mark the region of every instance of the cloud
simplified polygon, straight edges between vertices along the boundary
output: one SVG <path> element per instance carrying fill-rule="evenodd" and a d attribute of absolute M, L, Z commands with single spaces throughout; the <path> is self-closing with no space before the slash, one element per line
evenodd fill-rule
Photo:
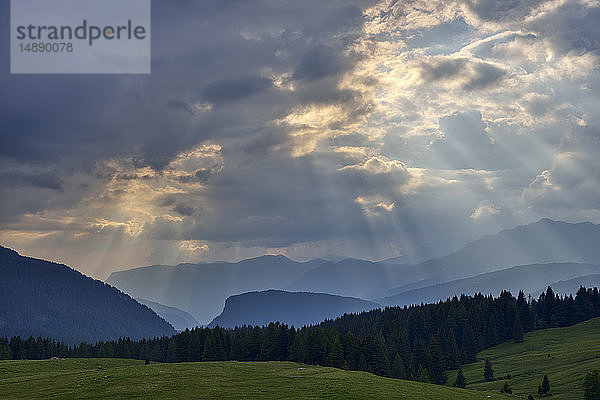
<path fill-rule="evenodd" d="M 172 210 L 184 216 L 189 216 L 193 215 L 195 211 L 194 207 L 183 204 L 177 204 Z"/>
<path fill-rule="evenodd" d="M 470 216 L 470 218 L 478 220 L 484 218 L 500 213 L 500 208 L 496 206 L 488 200 L 484 200 L 479 203 L 478 207 L 474 211 Z"/>
<path fill-rule="evenodd" d="M 56 172 L 27 173 L 23 172 L 0 172 L 0 185 L 11 187 L 29 185 L 36 188 L 47 189 L 58 191 L 62 191 L 62 181 Z"/>
<path fill-rule="evenodd" d="M 450 87 L 455 87 L 464 90 L 481 90 L 493 85 L 497 85 L 507 72 L 504 69 L 496 65 L 480 60 L 472 59 L 464 57 L 450 57 L 438 56 L 422 61 L 419 65 L 419 75 L 423 83 L 432 84 L 430 83 L 440 82 Z"/>
<path fill-rule="evenodd" d="M 376 259 L 409 253 L 421 257 L 439 256 L 483 234 L 544 217 L 600 220 L 594 200 L 598 198 L 598 92 L 600 88 L 597 2 L 569 0 L 561 1 L 335 1 L 275 2 L 259 0 L 251 3 L 231 1 L 153 3 L 152 75 L 11 76 L 7 63 L 0 64 L 0 189 L 4 203 L 0 211 L 0 242 L 37 255 L 64 260 L 99 276 L 114 268 L 146 263 L 233 259 L 261 255 L 273 248 L 301 258 L 337 254 Z M 0 24 L 9 26 L 8 2 L 0 3 Z M 0 38 L 0 49 L 8 51 L 8 37 Z"/>
<path fill-rule="evenodd" d="M 565 138 L 561 144 L 559 152 L 555 155 L 551 168 L 543 171 L 523 190 L 521 199 L 530 206 L 542 212 L 554 215 L 563 214 L 569 210 L 576 213 L 580 218 L 594 219 L 598 213 L 598 205 L 597 200 L 600 195 L 600 188 L 598 184 L 600 180 L 600 164 L 597 155 L 600 150 L 600 131 L 596 128 L 579 127 L 572 132 Z"/>
<path fill-rule="evenodd" d="M 248 76 L 238 78 L 219 81 L 208 84 L 200 91 L 203 99 L 210 103 L 216 104 L 220 104 L 224 103 L 229 104 L 233 101 L 244 99 L 268 89 L 273 86 L 271 80 L 258 76 Z"/>

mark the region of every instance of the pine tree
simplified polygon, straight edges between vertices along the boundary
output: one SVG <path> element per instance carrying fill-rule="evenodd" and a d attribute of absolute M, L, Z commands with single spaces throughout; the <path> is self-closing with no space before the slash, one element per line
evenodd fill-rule
<path fill-rule="evenodd" d="M 520 322 L 518 314 L 517 314 L 515 319 L 514 326 L 514 333 L 513 337 L 515 342 L 518 343 L 522 343 L 524 340 L 524 331 L 521 322 Z"/>
<path fill-rule="evenodd" d="M 477 347 L 475 340 L 474 333 L 471 325 L 467 323 L 464 328 L 463 332 L 462 345 L 462 352 L 463 356 L 462 359 L 463 363 L 470 363 L 476 361 Z"/>
<path fill-rule="evenodd" d="M 350 330 L 346 335 L 344 339 L 345 353 L 345 358 L 348 364 L 350 370 L 354 370 L 359 369 L 358 366 L 360 359 L 360 346 L 358 341 Z"/>
<path fill-rule="evenodd" d="M 303 363 L 306 363 L 306 345 L 304 341 L 303 336 L 297 334 L 294 339 L 292 345 L 289 350 L 289 354 L 290 360 Z"/>
<path fill-rule="evenodd" d="M 210 331 L 210 333 L 205 342 L 203 351 L 202 360 L 205 361 L 222 361 L 226 359 L 225 351 L 222 340 L 220 336 L 220 329 L 216 328 Z"/>
<path fill-rule="evenodd" d="M 432 336 L 429 343 L 428 348 L 428 364 L 427 369 L 429 373 L 430 382 L 435 384 L 444 385 L 447 381 L 447 376 L 444 369 L 442 358 L 442 354 L 441 349 L 437 340 L 434 335 Z"/>
<path fill-rule="evenodd" d="M 0 360 L 6 360 L 11 359 L 11 354 L 10 347 L 6 344 L 0 346 Z"/>
<path fill-rule="evenodd" d="M 419 368 L 417 372 L 417 380 L 418 382 L 429 383 L 429 375 L 426 369 L 424 369 L 422 365 L 419 365 Z"/>
<path fill-rule="evenodd" d="M 338 368 L 342 368 L 344 364 L 344 360 L 343 347 L 336 331 L 333 336 L 326 362 L 327 365 Z"/>
<path fill-rule="evenodd" d="M 452 385 L 452 386 L 464 389 L 467 387 L 467 380 L 464 373 L 462 369 L 462 365 L 458 365 L 458 372 L 456 375 L 456 379 Z"/>
<path fill-rule="evenodd" d="M 491 361 L 489 359 L 485 361 L 484 370 L 484 380 L 487 382 L 493 381 L 493 370 Z"/>
<path fill-rule="evenodd" d="M 357 369 L 360 371 L 367 371 L 367 363 L 365 355 L 361 352 Z"/>
<path fill-rule="evenodd" d="M 549 380 L 547 375 L 544 375 L 542 383 L 538 388 L 538 394 L 541 396 L 546 396 L 550 395 L 550 385 Z"/>
<path fill-rule="evenodd" d="M 447 341 L 447 347 L 445 353 L 445 366 L 450 369 L 453 369 L 459 366 L 460 362 L 460 353 L 456 341 L 453 330 L 454 329 L 450 328 L 446 341 Z"/>
<path fill-rule="evenodd" d="M 584 400 L 600 400 L 600 371 L 594 371 L 587 374 L 585 378 L 583 386 L 584 388 Z"/>
<path fill-rule="evenodd" d="M 391 375 L 393 378 L 402 379 L 407 379 L 405 367 L 403 361 L 401 357 L 398 353 L 395 354 Z"/>
<path fill-rule="evenodd" d="M 242 361 L 246 360 L 246 355 L 245 350 L 247 346 L 247 341 L 243 330 L 237 330 L 234 334 L 231 341 L 230 359 L 233 360 Z"/>
<path fill-rule="evenodd" d="M 509 383 L 507 382 L 505 382 L 501 388 L 500 391 L 502 393 L 512 394 L 512 389 Z"/>
<path fill-rule="evenodd" d="M 518 294 L 516 305 L 517 313 L 523 329 L 525 333 L 533 330 L 533 320 L 531 310 L 529 305 L 522 290 Z"/>
<path fill-rule="evenodd" d="M 459 367 L 456 379 L 453 385 L 455 387 L 462 388 L 466 388 L 466 379 L 463 372 L 462 365 L 459 365 Z"/>

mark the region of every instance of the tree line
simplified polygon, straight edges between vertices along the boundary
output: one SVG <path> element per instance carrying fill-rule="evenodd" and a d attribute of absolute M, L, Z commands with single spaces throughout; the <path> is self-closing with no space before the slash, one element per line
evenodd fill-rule
<path fill-rule="evenodd" d="M 504 291 L 497 297 L 481 295 L 454 297 L 434 304 L 392 307 L 354 314 L 346 314 L 334 320 L 327 320 L 317 325 L 297 329 L 278 322 L 263 326 L 243 326 L 232 329 L 196 327 L 173 336 L 138 340 L 124 339 L 71 346 L 48 339 L 15 337 L 0 339 L 0 359 L 40 359 L 52 357 L 106 357 L 129 358 L 162 362 L 226 361 L 281 361 L 286 360 L 370 372 L 377 375 L 442 384 L 447 382 L 446 371 L 474 361 L 479 351 L 509 340 L 522 341 L 524 333 L 532 330 L 568 326 L 600 316 L 600 296 L 597 288 L 589 289 L 581 287 L 575 296 L 559 296 L 549 287 L 538 299 L 527 299 L 521 290 L 516 299 L 510 292 Z"/>

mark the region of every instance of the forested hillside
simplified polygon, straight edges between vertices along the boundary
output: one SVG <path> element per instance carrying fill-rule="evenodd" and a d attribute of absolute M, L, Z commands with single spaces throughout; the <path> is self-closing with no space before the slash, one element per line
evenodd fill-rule
<path fill-rule="evenodd" d="M 147 307 L 139 304 L 129 296 L 102 282 L 85 276 L 67 266 L 46 261 L 22 256 L 10 249 L 0 247 L 0 336 L 42 336 L 70 343 L 78 343 L 82 341 L 94 342 L 100 340 L 116 339 L 120 337 L 141 338 L 175 334 L 173 327 Z"/>

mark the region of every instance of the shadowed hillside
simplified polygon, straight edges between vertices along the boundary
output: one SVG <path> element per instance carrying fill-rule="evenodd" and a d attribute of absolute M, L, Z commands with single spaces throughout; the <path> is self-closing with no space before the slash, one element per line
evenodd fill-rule
<path fill-rule="evenodd" d="M 320 293 L 290 292 L 275 290 L 259 292 L 254 292 L 228 297 L 223 312 L 210 323 L 208 327 L 220 326 L 225 328 L 245 325 L 262 326 L 276 321 L 297 327 L 319 323 L 325 319 L 338 317 L 346 313 L 352 313 L 374 309 L 380 307 L 379 304 L 356 298 L 338 296 Z"/>
<path fill-rule="evenodd" d="M 22 256 L 10 249 L 0 247 L 0 336 L 37 336 L 48 337 L 70 343 L 78 343 L 84 340 L 90 342 L 121 337 L 142 338 L 175 334 L 173 327 L 147 307 L 140 304 L 127 295 L 104 283 L 86 276 L 64 265 Z"/>

